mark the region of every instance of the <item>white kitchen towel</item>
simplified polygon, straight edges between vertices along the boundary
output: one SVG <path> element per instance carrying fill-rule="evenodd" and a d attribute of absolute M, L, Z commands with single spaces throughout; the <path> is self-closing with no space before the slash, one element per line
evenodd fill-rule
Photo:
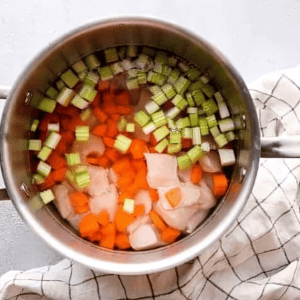
<path fill-rule="evenodd" d="M 53 299 L 57 300 L 70 299 L 74 300 L 85 299 L 120 300 L 151 299 L 170 300 L 189 299 L 250 299 L 300 299 L 300 217 L 297 197 L 300 174 L 300 159 L 261 159 L 256 182 L 250 198 L 239 217 L 223 238 L 194 260 L 175 268 L 160 273 L 137 276 L 123 276 L 99 273 L 66 259 L 55 265 L 24 271 L 11 271 L 3 275 L 0 280 L 0 298 L 15 300 Z M 250 91 L 257 108 L 262 136 L 289 135 L 300 135 L 300 66 L 281 72 L 276 72 L 263 76 L 249 86 Z"/>

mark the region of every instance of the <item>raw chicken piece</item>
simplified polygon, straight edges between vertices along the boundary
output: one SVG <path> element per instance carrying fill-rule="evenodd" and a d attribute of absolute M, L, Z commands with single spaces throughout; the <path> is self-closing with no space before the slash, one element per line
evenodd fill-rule
<path fill-rule="evenodd" d="M 89 154 L 94 153 L 92 154 L 102 155 L 105 149 L 105 147 L 101 137 L 98 137 L 92 134 L 90 134 L 88 142 L 81 142 L 75 141 L 72 148 L 71 152 L 79 152 L 81 161 L 81 163 L 85 163 L 86 162 L 86 158 Z"/>
<path fill-rule="evenodd" d="M 84 192 L 88 193 L 91 197 L 99 196 L 103 193 L 107 192 L 108 189 L 109 191 L 108 171 L 105 169 L 99 166 L 95 166 L 89 165 L 88 168 L 88 172 L 90 176 L 90 185 L 84 189 Z"/>
<path fill-rule="evenodd" d="M 93 214 L 98 215 L 102 210 L 106 210 L 108 213 L 110 217 L 110 222 L 113 222 L 118 206 L 118 194 L 116 186 L 114 184 L 110 184 L 109 186 L 109 190 L 108 190 L 100 195 L 95 196 L 91 198 L 90 199 L 89 205 L 90 209 Z"/>
<path fill-rule="evenodd" d="M 146 157 L 148 171 L 147 176 L 147 180 L 150 187 L 155 189 L 159 187 L 166 186 L 171 186 L 178 185 L 180 182 L 177 173 L 177 162 L 176 157 L 167 154 L 145 153 L 145 159 Z"/>
<path fill-rule="evenodd" d="M 203 222 L 206 218 L 209 212 L 209 210 L 198 210 L 192 217 L 190 221 L 188 223 L 186 227 L 185 233 L 191 233 L 195 230 L 197 226 Z"/>
<path fill-rule="evenodd" d="M 149 215 L 143 215 L 145 216 L 140 216 L 135 219 L 126 229 L 128 234 L 133 234 L 136 229 L 143 224 L 149 224 L 151 223 L 151 219 L 150 219 Z"/>
<path fill-rule="evenodd" d="M 60 184 L 53 187 L 53 190 L 55 197 L 54 203 L 60 214 L 65 219 L 69 217 L 74 216 L 75 212 L 73 207 L 69 199 L 69 193 L 73 191 L 72 187 L 65 181 Z"/>
<path fill-rule="evenodd" d="M 211 189 L 209 188 L 204 179 L 203 178 L 199 184 L 199 187 L 201 195 L 200 200 L 198 203 L 201 209 L 204 210 L 208 210 L 216 205 L 216 200 L 213 194 Z"/>
<path fill-rule="evenodd" d="M 88 211 L 81 214 L 76 214 L 67 218 L 68 222 L 72 225 L 71 226 L 77 230 L 79 230 L 79 226 L 82 218 L 86 215 L 90 213 L 89 209 Z"/>
<path fill-rule="evenodd" d="M 108 177 L 109 183 L 111 183 L 116 184 L 119 177 L 119 175 L 111 168 L 109 169 L 108 170 Z"/>
<path fill-rule="evenodd" d="M 206 155 L 201 157 L 199 160 L 200 165 L 204 173 L 205 172 L 209 172 L 211 173 L 220 172 L 222 171 L 222 167 L 221 167 L 219 155 L 217 151 L 211 151 L 206 154 Z"/>
<path fill-rule="evenodd" d="M 162 245 L 163 244 L 159 238 L 154 226 L 150 224 L 143 224 L 137 228 L 133 233 L 129 235 L 129 240 L 131 247 L 135 250 L 145 250 L 154 248 Z"/>
<path fill-rule="evenodd" d="M 185 182 L 190 182 L 191 178 L 191 170 L 192 170 L 190 167 L 189 169 L 183 170 L 178 170 L 178 174 L 180 181 Z"/>
<path fill-rule="evenodd" d="M 146 190 L 139 190 L 135 196 L 134 198 L 135 200 L 135 205 L 138 205 L 143 204 L 145 208 L 145 214 L 149 214 L 152 208 L 152 200 L 148 191 Z"/>

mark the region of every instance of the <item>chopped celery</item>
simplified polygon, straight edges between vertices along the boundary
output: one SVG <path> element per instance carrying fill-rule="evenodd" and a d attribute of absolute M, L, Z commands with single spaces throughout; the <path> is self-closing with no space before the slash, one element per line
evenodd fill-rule
<path fill-rule="evenodd" d="M 146 103 L 145 106 L 145 110 L 150 114 L 152 114 L 160 109 L 160 107 L 157 103 L 153 101 L 150 101 Z"/>
<path fill-rule="evenodd" d="M 218 125 L 218 123 L 214 114 L 213 115 L 207 116 L 206 119 L 207 123 L 209 128 L 211 128 Z"/>
<path fill-rule="evenodd" d="M 167 64 L 171 67 L 175 67 L 177 64 L 178 59 L 174 56 L 170 56 L 172 57 L 168 57 L 168 61 Z"/>
<path fill-rule="evenodd" d="M 38 173 L 43 176 L 46 177 L 50 174 L 51 170 L 51 166 L 43 161 L 40 161 L 37 167 L 37 173 Z"/>
<path fill-rule="evenodd" d="M 204 136 L 209 134 L 209 130 L 206 117 L 200 117 L 199 120 L 199 124 L 201 135 Z"/>
<path fill-rule="evenodd" d="M 187 92 L 185 95 L 188 102 L 188 104 L 190 107 L 194 107 L 195 105 L 195 103 L 191 92 Z"/>
<path fill-rule="evenodd" d="M 156 50 L 152 48 L 144 46 L 142 50 L 142 53 L 152 57 L 155 56 L 156 52 Z"/>
<path fill-rule="evenodd" d="M 51 113 L 53 112 L 56 106 L 56 101 L 52 99 L 44 97 L 45 98 L 42 98 L 37 107 L 39 109 L 46 112 Z"/>
<path fill-rule="evenodd" d="M 127 53 L 127 47 L 125 46 L 123 46 L 119 48 L 118 53 L 119 57 L 122 59 L 124 59 L 126 57 Z"/>
<path fill-rule="evenodd" d="M 84 62 L 85 62 L 89 70 L 93 70 L 97 68 L 101 65 L 99 60 L 98 59 L 95 54 L 92 54 L 88 55 L 88 56 L 84 58 Z"/>
<path fill-rule="evenodd" d="M 66 178 L 70 183 L 75 184 L 76 184 L 76 180 L 75 175 L 72 171 L 68 169 L 66 172 Z"/>
<path fill-rule="evenodd" d="M 183 76 L 180 76 L 177 80 L 174 85 L 174 87 L 178 94 L 184 94 L 187 89 L 191 83 L 191 81 Z"/>
<path fill-rule="evenodd" d="M 138 49 L 136 45 L 128 45 L 127 48 L 127 56 L 130 57 L 136 57 L 137 55 Z"/>
<path fill-rule="evenodd" d="M 152 119 L 152 120 L 156 126 L 157 127 L 163 126 L 163 125 L 167 124 L 167 120 L 165 115 L 163 111 L 161 110 L 160 110 L 156 112 L 151 115 Z"/>
<path fill-rule="evenodd" d="M 188 107 L 187 109 L 187 113 L 190 114 L 198 114 L 198 108 L 196 107 Z"/>
<path fill-rule="evenodd" d="M 165 138 L 162 140 L 156 145 L 155 150 L 160 153 L 162 153 L 168 145 L 169 143 L 169 141 Z"/>
<path fill-rule="evenodd" d="M 157 51 L 155 57 L 155 62 L 159 62 L 163 64 L 167 64 L 168 60 L 168 56 L 166 52 L 161 51 Z"/>
<path fill-rule="evenodd" d="M 81 163 L 81 161 L 80 156 L 78 152 L 73 152 L 75 153 L 71 153 L 65 154 L 67 162 L 67 163 L 69 166 L 73 166 Z"/>
<path fill-rule="evenodd" d="M 178 130 L 178 129 L 173 119 L 168 117 L 169 116 L 165 116 L 167 117 L 167 122 L 169 127 L 171 131 L 174 130 Z"/>
<path fill-rule="evenodd" d="M 171 74 L 172 70 L 172 68 L 168 67 L 170 66 L 164 65 L 162 67 L 162 74 L 166 76 L 169 76 Z"/>
<path fill-rule="evenodd" d="M 233 120 L 231 118 L 227 118 L 225 119 L 219 120 L 219 126 L 221 131 L 224 132 L 230 131 L 234 130 L 235 126 Z"/>
<path fill-rule="evenodd" d="M 193 67 L 186 71 L 186 75 L 191 81 L 195 81 L 200 75 L 200 71 L 196 68 Z"/>
<path fill-rule="evenodd" d="M 186 154 L 183 155 L 179 156 L 178 155 L 177 160 L 178 166 L 180 170 L 185 170 L 190 168 L 192 164 L 192 163 L 188 155 Z"/>
<path fill-rule="evenodd" d="M 211 115 L 217 112 L 218 111 L 218 107 L 214 100 L 212 99 L 208 99 L 208 100 L 203 103 L 202 102 L 202 107 L 207 116 Z"/>
<path fill-rule="evenodd" d="M 151 82 L 160 86 L 164 85 L 166 83 L 167 77 L 167 76 L 157 73 L 153 72 L 154 71 L 150 71 L 148 72 L 147 81 L 150 82 Z"/>
<path fill-rule="evenodd" d="M 204 94 L 208 97 L 211 98 L 214 94 L 216 92 L 214 87 L 208 83 L 204 85 L 201 89 Z"/>
<path fill-rule="evenodd" d="M 148 124 L 143 127 L 143 131 L 146 135 L 151 133 L 152 132 L 156 129 L 156 125 L 152 122 L 149 122 Z"/>
<path fill-rule="evenodd" d="M 196 145 L 188 151 L 187 154 L 192 162 L 193 163 L 195 163 L 203 154 L 203 153 L 200 146 L 198 145 Z"/>
<path fill-rule="evenodd" d="M 178 94 L 172 99 L 172 103 L 181 111 L 185 109 L 188 104 L 188 102 L 179 94 Z"/>
<path fill-rule="evenodd" d="M 110 65 L 113 75 L 115 75 L 123 72 L 124 70 L 120 62 L 116 62 Z"/>
<path fill-rule="evenodd" d="M 200 145 L 201 143 L 201 137 L 200 128 L 198 127 L 193 127 L 193 145 Z"/>
<path fill-rule="evenodd" d="M 213 126 L 215 127 L 210 128 L 210 132 L 214 138 L 215 137 L 218 136 L 220 133 L 218 126 Z"/>
<path fill-rule="evenodd" d="M 218 104 L 219 104 L 219 103 L 224 101 L 224 99 L 221 93 L 219 91 L 215 93 L 214 92 L 214 96 Z"/>
<path fill-rule="evenodd" d="M 132 214 L 134 213 L 134 209 L 135 203 L 134 199 L 125 198 L 123 206 L 123 211 L 128 212 L 126 213 Z"/>
<path fill-rule="evenodd" d="M 83 171 L 75 174 L 75 181 L 78 187 L 78 188 L 82 189 L 88 187 L 90 184 L 90 176 L 88 172 L 87 171 Z"/>
<path fill-rule="evenodd" d="M 59 142 L 61 138 L 61 135 L 59 133 L 55 132 L 50 132 L 50 133 L 46 139 L 44 145 L 52 149 L 55 149 Z"/>
<path fill-rule="evenodd" d="M 54 87 L 50 86 L 47 90 L 45 94 L 46 94 L 46 96 L 50 98 L 55 100 L 58 94 L 58 92 Z"/>
<path fill-rule="evenodd" d="M 118 61 L 118 55 L 117 51 L 115 47 L 111 47 L 113 48 L 104 49 L 104 52 L 106 63 L 110 63 L 116 61 Z"/>
<path fill-rule="evenodd" d="M 57 82 L 56 80 L 56 86 L 58 90 L 59 91 L 60 91 L 66 86 L 62 80 L 60 78 Z"/>
<path fill-rule="evenodd" d="M 155 62 L 153 69 L 154 72 L 161 74 L 163 73 L 163 64 L 159 62 Z"/>
<path fill-rule="evenodd" d="M 161 87 L 161 89 L 164 93 L 166 95 L 167 99 L 169 99 L 173 98 L 176 94 L 176 92 L 172 85 L 169 83 L 167 83 Z"/>
<path fill-rule="evenodd" d="M 39 185 L 45 182 L 45 177 L 44 177 L 41 175 L 37 173 L 33 175 L 32 178 L 32 183 L 35 184 Z"/>
<path fill-rule="evenodd" d="M 138 58 L 135 63 L 136 63 L 137 67 L 141 69 L 145 69 L 148 66 L 149 62 L 149 56 L 143 53 L 141 53 L 138 57 Z"/>
<path fill-rule="evenodd" d="M 92 86 L 85 84 L 81 87 L 81 88 L 79 92 L 79 96 L 80 96 L 84 99 L 90 102 L 92 102 L 97 94 L 97 92 Z"/>
<path fill-rule="evenodd" d="M 112 78 L 113 78 L 113 76 L 112 71 L 110 65 L 108 65 L 106 66 L 100 67 L 99 70 L 100 76 L 102 81 L 108 80 Z"/>
<path fill-rule="evenodd" d="M 219 114 L 221 119 L 223 119 L 229 117 L 230 115 L 228 108 L 225 102 L 220 102 L 218 103 L 219 109 Z"/>
<path fill-rule="evenodd" d="M 218 151 L 220 159 L 221 164 L 224 168 L 224 166 L 229 166 L 235 164 L 236 158 L 235 160 L 235 155 L 233 149 L 218 149 Z"/>
<path fill-rule="evenodd" d="M 181 142 L 181 133 L 178 131 L 172 131 L 170 134 L 170 143 L 173 144 L 180 144 Z"/>
<path fill-rule="evenodd" d="M 127 123 L 126 128 L 126 132 L 135 132 L 135 124 L 133 123 Z"/>
<path fill-rule="evenodd" d="M 168 100 L 166 96 L 163 92 L 159 86 L 155 85 L 149 88 L 153 95 L 151 98 L 152 99 L 159 105 L 161 105 L 168 101 Z"/>
<path fill-rule="evenodd" d="M 79 79 L 74 73 L 71 69 L 68 69 L 68 70 L 63 73 L 62 73 L 60 77 L 63 81 L 69 88 L 73 88 L 79 81 Z"/>
<path fill-rule="evenodd" d="M 201 144 L 201 150 L 204 152 L 209 152 L 210 150 L 210 143 L 209 142 L 205 142 Z"/>
<path fill-rule="evenodd" d="M 192 93 L 193 98 L 197 106 L 198 106 L 202 105 L 205 101 L 205 97 L 203 93 L 201 92 L 203 91 L 198 90 L 194 90 Z"/>
<path fill-rule="evenodd" d="M 182 144 L 181 143 L 179 144 L 169 144 L 168 147 L 168 154 L 172 154 L 180 152 L 182 148 Z"/>
<path fill-rule="evenodd" d="M 220 148 L 224 147 L 228 142 L 225 135 L 223 134 L 221 134 L 215 137 L 214 138 L 214 139 L 218 146 Z"/>
<path fill-rule="evenodd" d="M 201 79 L 198 79 L 198 80 L 194 82 L 190 85 L 188 89 L 190 91 L 188 92 L 193 92 L 193 91 L 201 89 L 204 85 L 204 84 Z"/>
<path fill-rule="evenodd" d="M 34 119 L 31 124 L 30 131 L 35 132 L 36 131 L 38 127 L 39 121 L 38 119 Z"/>
<path fill-rule="evenodd" d="M 84 80 L 88 73 L 88 71 L 84 71 L 80 73 L 79 72 L 78 76 L 80 80 Z"/>
<path fill-rule="evenodd" d="M 72 99 L 74 98 L 75 94 L 75 92 L 71 89 L 67 87 L 64 87 L 60 92 L 57 97 L 56 100 L 58 103 L 65 107 L 67 107 Z"/>
<path fill-rule="evenodd" d="M 123 153 L 126 153 L 130 146 L 132 142 L 133 141 L 129 138 L 121 134 L 119 134 L 116 138 L 114 145 L 114 148 L 118 150 Z"/>
<path fill-rule="evenodd" d="M 175 84 L 175 83 L 178 79 L 181 73 L 180 70 L 175 68 L 175 69 L 172 70 L 172 71 L 168 77 L 167 82 L 173 85 Z"/>
<path fill-rule="evenodd" d="M 146 84 L 147 82 L 147 76 L 146 72 L 139 71 L 137 75 L 137 80 L 138 84 Z"/>
<path fill-rule="evenodd" d="M 55 197 L 51 189 L 47 189 L 49 190 L 46 190 L 42 192 L 39 193 L 40 197 L 42 200 L 44 204 L 48 204 L 49 203 L 55 199 Z"/>
<path fill-rule="evenodd" d="M 60 123 L 49 123 L 48 126 L 48 131 L 52 132 L 50 131 L 59 132 L 60 130 Z"/>
<path fill-rule="evenodd" d="M 209 74 L 205 73 L 207 74 L 203 74 L 200 78 L 200 80 L 204 83 L 202 84 L 207 84 L 209 82 L 210 78 Z"/>
<path fill-rule="evenodd" d="M 190 68 L 190 67 L 185 61 L 181 61 L 177 63 L 178 68 L 182 71 L 180 72 L 186 73 Z"/>
<path fill-rule="evenodd" d="M 41 150 L 42 141 L 39 139 L 30 139 L 29 142 L 28 146 L 28 150 L 37 151 Z"/>
<path fill-rule="evenodd" d="M 94 89 L 99 80 L 100 76 L 94 72 L 92 71 L 90 71 L 90 73 L 89 71 L 84 79 L 84 84 L 91 85 Z"/>
<path fill-rule="evenodd" d="M 139 71 L 140 70 L 135 68 L 133 69 L 128 70 L 127 75 L 128 73 L 128 78 L 136 78 Z"/>
<path fill-rule="evenodd" d="M 89 126 L 76 126 L 75 131 L 76 140 L 79 141 L 80 141 L 84 142 L 89 141 Z"/>
<path fill-rule="evenodd" d="M 86 109 L 80 113 L 80 119 L 83 121 L 87 121 L 90 117 L 92 112 L 90 108 L 88 108 Z"/>
<path fill-rule="evenodd" d="M 189 114 L 189 116 L 191 127 L 199 126 L 198 125 L 198 114 L 196 113 L 192 114 Z"/>
<path fill-rule="evenodd" d="M 228 141 L 228 142 L 232 141 L 236 139 L 235 133 L 232 131 L 227 132 L 225 134 L 226 138 Z"/>
<path fill-rule="evenodd" d="M 80 109 L 84 109 L 88 107 L 89 105 L 89 103 L 80 96 L 78 94 L 71 100 L 71 104 Z"/>
<path fill-rule="evenodd" d="M 189 127 L 187 127 L 183 129 L 182 137 L 186 139 L 192 139 L 193 135 L 193 129 Z"/>
<path fill-rule="evenodd" d="M 175 106 L 171 108 L 166 112 L 166 117 L 172 119 L 174 119 L 180 112 L 180 110 Z"/>
<path fill-rule="evenodd" d="M 151 117 L 146 113 L 143 111 L 139 111 L 139 112 L 135 114 L 134 119 L 139 125 L 143 127 L 144 126 L 151 121 Z"/>
<path fill-rule="evenodd" d="M 134 63 L 129 59 L 123 59 L 121 62 L 121 64 L 124 69 L 125 70 L 127 71 L 134 68 Z"/>
<path fill-rule="evenodd" d="M 86 65 L 85 64 L 82 60 L 80 60 L 78 61 L 72 65 L 72 69 L 79 75 L 80 73 L 85 72 L 88 70 Z"/>
<path fill-rule="evenodd" d="M 125 118 L 123 117 L 125 116 L 122 116 L 118 124 L 118 130 L 121 131 L 125 131 L 126 129 L 127 122 Z"/>
<path fill-rule="evenodd" d="M 186 127 L 190 127 L 191 125 L 191 123 L 189 117 L 184 117 L 186 118 L 181 118 L 176 121 L 176 126 L 181 129 L 185 128 Z"/>
<path fill-rule="evenodd" d="M 138 89 L 139 88 L 138 79 L 136 78 L 128 78 L 126 82 L 127 86 L 128 89 L 130 90 L 134 89 Z"/>
<path fill-rule="evenodd" d="M 157 129 L 153 132 L 153 134 L 157 142 L 158 142 L 165 138 L 170 132 L 167 126 L 165 126 L 165 125 Z"/>
<path fill-rule="evenodd" d="M 43 161 L 46 161 L 50 155 L 52 151 L 52 149 L 46 146 L 43 146 L 43 147 L 39 153 L 38 153 L 37 157 Z"/>

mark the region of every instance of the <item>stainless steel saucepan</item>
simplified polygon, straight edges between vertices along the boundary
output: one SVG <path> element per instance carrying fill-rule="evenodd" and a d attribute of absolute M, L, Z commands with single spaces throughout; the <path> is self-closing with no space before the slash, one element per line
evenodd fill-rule
<path fill-rule="evenodd" d="M 143 18 L 117 18 L 90 24 L 70 32 L 49 45 L 29 63 L 9 92 L 4 88 L 0 89 L 1 98 L 7 98 L 1 125 L 1 165 L 6 188 L 0 192 L 0 198 L 11 200 L 19 213 L 28 226 L 58 252 L 95 270 L 111 273 L 133 275 L 157 272 L 179 265 L 196 257 L 221 237 L 235 220 L 247 201 L 252 189 L 258 169 L 260 157 L 300 157 L 299 139 L 264 139 L 260 137 L 258 121 L 252 99 L 242 78 L 222 54 L 207 42 L 188 31 L 177 26 L 160 21 Z M 210 74 L 214 83 L 227 100 L 232 115 L 242 120 L 238 135 L 237 160 L 228 192 L 209 219 L 193 233 L 173 244 L 158 249 L 138 252 L 128 252 L 104 250 L 79 237 L 67 222 L 60 217 L 54 207 L 50 205 L 39 208 L 31 206 L 35 191 L 30 180 L 30 168 L 27 147 L 28 132 L 32 120 L 37 114 L 36 110 L 30 105 L 30 101 L 36 101 L 57 78 L 57 76 L 78 60 L 90 54 L 105 48 L 130 44 L 137 45 L 144 45 L 174 52 Z"/>

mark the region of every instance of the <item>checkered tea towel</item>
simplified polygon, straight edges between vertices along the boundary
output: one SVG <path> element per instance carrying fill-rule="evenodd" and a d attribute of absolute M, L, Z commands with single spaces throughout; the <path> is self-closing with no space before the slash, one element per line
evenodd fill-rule
<path fill-rule="evenodd" d="M 297 197 L 300 174 L 300 159 L 261 159 L 255 186 L 248 202 L 236 221 L 223 238 L 194 260 L 172 269 L 159 273 L 137 276 L 122 276 L 102 273 L 91 270 L 75 262 L 66 259 L 55 265 L 24 271 L 11 271 L 3 275 L 0 280 L 0 298 L 13 300 L 38 299 L 72 300 L 87 299 L 117 300 L 154 299 L 164 300 L 195 299 L 215 300 L 230 299 L 289 299 L 300 299 L 300 218 Z M 248 87 L 256 104 L 262 136 L 287 135 L 300 135 L 300 66 L 286 71 L 268 74 L 260 78 Z"/>

